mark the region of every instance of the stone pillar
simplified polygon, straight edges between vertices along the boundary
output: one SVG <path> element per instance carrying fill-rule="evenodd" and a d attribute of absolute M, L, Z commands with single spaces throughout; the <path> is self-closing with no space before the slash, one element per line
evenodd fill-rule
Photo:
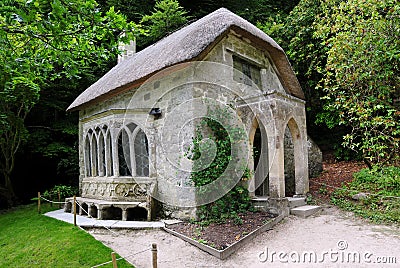
<path fill-rule="evenodd" d="M 280 135 L 278 135 L 270 139 L 269 144 L 269 164 L 270 168 L 269 179 L 269 185 L 270 197 L 274 198 L 278 198 L 285 197 L 284 176 L 284 158 L 283 137 Z"/>
<path fill-rule="evenodd" d="M 126 207 L 125 209 L 122 209 L 122 221 L 127 221 L 127 217 L 128 215 Z"/>
<path fill-rule="evenodd" d="M 305 127 L 300 130 L 300 136 L 298 140 L 294 143 L 295 149 L 295 163 L 296 167 L 295 171 L 296 195 L 305 195 L 309 190 L 308 166 L 308 152 L 307 135 Z"/>
<path fill-rule="evenodd" d="M 92 213 L 92 207 L 89 203 L 88 206 L 87 212 L 89 214 L 87 216 L 90 218 L 92 214 L 91 211 Z"/>
<path fill-rule="evenodd" d="M 119 176 L 119 169 L 118 160 L 119 162 L 118 155 L 118 129 L 111 129 L 113 135 L 111 135 L 111 139 L 112 155 L 113 155 L 112 159 L 112 163 L 111 163 L 113 171 L 114 176 L 117 177 Z"/>
<path fill-rule="evenodd" d="M 103 212 L 100 206 L 99 205 L 98 212 L 98 220 L 102 220 L 103 218 Z"/>

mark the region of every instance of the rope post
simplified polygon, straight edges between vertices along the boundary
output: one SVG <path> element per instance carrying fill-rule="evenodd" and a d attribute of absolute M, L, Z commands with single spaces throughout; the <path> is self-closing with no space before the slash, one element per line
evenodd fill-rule
<path fill-rule="evenodd" d="M 116 258 L 116 256 L 115 252 L 112 252 L 111 254 L 112 260 L 113 268 L 118 268 Z"/>
<path fill-rule="evenodd" d="M 58 196 L 59 208 L 61 208 L 61 195 L 59 189 L 58 191 Z"/>
<path fill-rule="evenodd" d="M 74 226 L 75 226 L 77 225 L 76 220 L 76 197 L 74 194 L 73 199 L 73 207 L 74 221 Z"/>
<path fill-rule="evenodd" d="M 41 211 L 41 195 L 39 191 L 38 193 L 38 212 L 40 215 Z"/>
<path fill-rule="evenodd" d="M 157 244 L 153 243 L 152 246 L 152 250 L 151 248 L 152 254 L 152 260 L 153 268 L 157 268 Z"/>

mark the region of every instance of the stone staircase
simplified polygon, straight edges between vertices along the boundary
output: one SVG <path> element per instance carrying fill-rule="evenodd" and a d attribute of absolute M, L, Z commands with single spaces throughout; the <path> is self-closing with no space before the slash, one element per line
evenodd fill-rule
<path fill-rule="evenodd" d="M 308 216 L 312 215 L 320 210 L 320 206 L 307 205 L 305 199 L 305 197 L 288 197 L 290 213 L 292 215 L 298 216 L 304 218 L 308 217 Z"/>
<path fill-rule="evenodd" d="M 305 218 L 319 211 L 321 207 L 317 206 L 307 205 L 305 197 L 297 197 L 275 198 L 271 198 L 266 196 L 264 197 L 256 197 L 252 199 L 254 207 L 259 210 L 281 215 L 288 216 L 289 214 Z"/>

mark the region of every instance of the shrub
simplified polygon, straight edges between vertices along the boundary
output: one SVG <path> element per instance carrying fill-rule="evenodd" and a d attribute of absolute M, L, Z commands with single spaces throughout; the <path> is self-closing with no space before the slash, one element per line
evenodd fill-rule
<path fill-rule="evenodd" d="M 353 212 L 361 216 L 377 222 L 395 222 L 400 223 L 400 167 L 389 166 L 381 168 L 374 167 L 372 170 L 364 169 L 358 172 L 353 175 L 354 178 L 352 182 L 340 189 L 336 190 L 331 197 L 333 203 L 340 207 Z M 367 193 L 366 197 L 357 201 L 352 198 L 355 194 L 361 192 Z"/>
<path fill-rule="evenodd" d="M 51 200 L 58 200 L 58 194 L 60 194 L 60 199 L 62 200 L 68 197 L 71 197 L 78 194 L 78 190 L 76 187 L 65 185 L 56 185 L 50 189 L 47 190 L 41 195 L 45 198 Z"/>

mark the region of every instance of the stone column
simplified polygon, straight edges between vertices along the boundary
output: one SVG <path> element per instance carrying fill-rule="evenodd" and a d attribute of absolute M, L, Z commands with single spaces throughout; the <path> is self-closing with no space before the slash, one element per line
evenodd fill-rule
<path fill-rule="evenodd" d="M 128 215 L 126 207 L 125 209 L 122 209 L 122 221 L 127 221 L 127 217 Z"/>
<path fill-rule="evenodd" d="M 101 220 L 103 219 L 103 212 L 101 207 L 99 205 L 98 212 L 98 219 Z"/>
<path fill-rule="evenodd" d="M 113 135 L 111 135 L 111 139 L 112 155 L 113 155 L 112 159 L 112 163 L 111 163 L 113 171 L 114 176 L 117 177 L 119 176 L 119 169 L 118 162 L 119 164 L 118 153 L 118 129 L 111 129 Z"/>
<path fill-rule="evenodd" d="M 91 214 L 92 210 L 92 206 L 89 204 L 88 203 L 88 207 L 87 211 L 88 215 L 87 215 L 90 219 L 92 212 Z"/>
<path fill-rule="evenodd" d="M 300 130 L 300 136 L 298 140 L 294 143 L 295 149 L 295 163 L 296 167 L 295 169 L 296 195 L 305 195 L 309 190 L 308 166 L 308 151 L 306 127 L 302 127 Z"/>
<path fill-rule="evenodd" d="M 284 176 L 284 155 L 283 140 L 283 136 L 278 134 L 276 137 L 270 138 L 269 145 L 269 163 L 270 167 L 269 180 L 269 185 L 270 197 L 275 198 L 280 198 L 285 197 Z"/>

